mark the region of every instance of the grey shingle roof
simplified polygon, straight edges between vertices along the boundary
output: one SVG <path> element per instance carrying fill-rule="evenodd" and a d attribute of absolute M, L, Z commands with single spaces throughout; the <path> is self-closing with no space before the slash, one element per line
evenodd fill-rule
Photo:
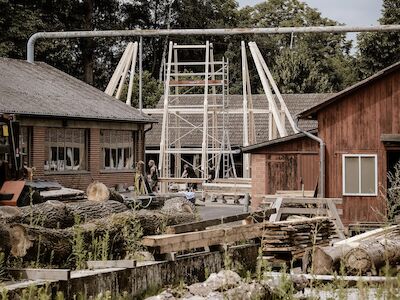
<path fill-rule="evenodd" d="M 323 101 L 333 94 L 282 94 L 284 100 L 293 117 L 300 112 Z M 231 146 L 242 146 L 243 142 L 243 124 L 242 115 L 236 114 L 230 114 L 226 123 L 226 127 L 229 131 Z M 268 140 L 268 115 L 264 114 L 255 114 L 256 142 L 258 143 Z M 154 114 L 153 117 L 160 122 L 154 125 L 153 129 L 146 134 L 146 147 L 158 147 L 160 142 L 161 137 L 162 115 L 158 115 Z M 201 147 L 202 134 L 198 129 L 185 137 L 182 141 L 182 147 Z M 253 95 L 253 104 L 254 108 L 263 109 L 268 109 L 268 102 L 265 95 Z M 201 105 L 203 102 L 203 97 L 197 96 L 190 96 L 180 99 L 180 105 Z M 242 108 L 242 95 L 229 95 L 229 108 Z M 317 127 L 317 122 L 312 120 L 300 120 L 299 125 L 302 129 L 309 130 Z M 190 121 L 199 127 L 202 123 L 202 115 L 190 115 Z M 289 135 L 293 133 L 287 120 L 286 125 Z M 163 107 L 163 99 L 161 98 L 157 106 L 158 109 Z M 189 129 L 181 129 L 182 135 Z M 220 117 L 218 122 L 222 123 L 222 117 Z M 183 122 L 180 122 L 182 127 Z M 209 104 L 211 99 L 210 97 Z"/>
<path fill-rule="evenodd" d="M 34 64 L 27 63 L 26 61 L 4 58 L 0 58 L 0 113 L 12 113 L 24 115 L 55 117 L 64 117 L 82 119 L 91 119 L 117 121 L 144 122 L 148 123 L 154 121 L 151 117 L 141 113 L 136 109 L 128 106 L 122 102 L 115 99 L 107 95 L 103 92 L 59 70 L 44 63 L 38 62 Z"/>

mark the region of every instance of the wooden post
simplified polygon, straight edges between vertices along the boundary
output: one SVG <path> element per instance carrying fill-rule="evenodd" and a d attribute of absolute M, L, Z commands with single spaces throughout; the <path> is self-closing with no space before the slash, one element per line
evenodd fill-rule
<path fill-rule="evenodd" d="M 121 76 L 122 71 L 124 66 L 124 63 L 126 59 L 127 54 L 128 55 L 133 43 L 129 42 L 127 46 L 115 70 L 106 88 L 105 93 L 111 96 L 113 96 L 116 87 Z"/>
<path fill-rule="evenodd" d="M 135 42 L 133 48 L 133 54 L 131 67 L 129 84 L 128 88 L 128 92 L 127 97 L 126 104 L 130 106 L 132 105 L 131 100 L 132 96 L 133 84 L 134 77 L 136 65 L 138 48 L 138 44 L 139 43 Z"/>
<path fill-rule="evenodd" d="M 123 88 L 126 80 L 127 73 L 128 73 L 132 58 L 132 55 L 134 50 L 132 45 L 130 48 L 126 58 L 125 57 L 123 72 L 122 72 L 119 84 L 116 95 L 116 99 L 120 99 L 122 91 Z"/>
<path fill-rule="evenodd" d="M 167 68 L 167 75 L 164 86 L 164 107 L 162 127 L 161 136 L 160 148 L 159 165 L 159 169 L 161 177 L 169 177 L 168 170 L 167 160 L 166 156 L 169 155 L 166 151 L 167 146 L 168 128 L 168 107 L 170 83 L 171 69 L 172 56 L 173 48 L 173 42 L 171 41 L 169 45 L 168 61 Z M 167 187 L 168 183 L 161 183 L 161 192 L 164 193 L 167 191 Z"/>
<path fill-rule="evenodd" d="M 203 175 L 203 179 L 208 177 L 208 155 L 207 151 L 208 145 L 208 88 L 209 66 L 210 56 L 209 58 L 210 52 L 210 45 L 208 40 L 206 43 L 205 70 L 205 74 L 204 93 L 204 99 L 203 106 L 204 104 L 203 119 L 203 129 L 202 152 L 202 160 L 201 167 Z"/>
<path fill-rule="evenodd" d="M 281 137 L 287 136 L 287 132 L 285 127 L 282 125 L 280 115 L 271 90 L 269 83 L 259 59 L 253 42 L 250 42 L 249 45 L 251 53 L 261 80 L 262 85 L 270 107 L 269 108 L 273 114 L 273 118 L 277 127 L 279 133 Z"/>

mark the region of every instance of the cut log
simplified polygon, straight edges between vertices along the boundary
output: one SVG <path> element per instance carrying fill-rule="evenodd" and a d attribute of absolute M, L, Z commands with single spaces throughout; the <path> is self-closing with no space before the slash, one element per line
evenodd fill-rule
<path fill-rule="evenodd" d="M 68 215 L 73 217 L 78 215 L 81 223 L 82 223 L 106 217 L 112 214 L 124 212 L 130 209 L 124 204 L 117 201 L 109 200 L 104 202 L 92 201 L 86 201 L 82 202 L 70 203 L 66 204 L 66 210 Z"/>
<path fill-rule="evenodd" d="M 351 274 L 366 274 L 369 272 L 376 273 L 380 267 L 384 266 L 386 262 L 390 265 L 393 266 L 400 262 L 400 237 L 392 234 L 375 240 L 369 240 L 364 242 L 360 242 L 359 246 L 349 251 L 344 258 L 346 270 Z"/>
<path fill-rule="evenodd" d="M 110 196 L 110 193 L 108 188 L 103 183 L 97 181 L 90 183 L 88 187 L 86 192 L 87 196 L 88 201 L 96 201 L 103 202 L 108 200 Z"/>
<path fill-rule="evenodd" d="M 4 256 L 8 256 L 11 250 L 11 239 L 9 231 L 9 227 L 8 224 L 2 223 L 0 223 L 0 252 L 2 252 L 6 255 Z"/>
<path fill-rule="evenodd" d="M 316 247 L 312 256 L 312 273 L 319 275 L 325 275 L 332 274 L 340 269 L 340 265 L 342 262 L 343 257 L 347 254 L 347 252 L 353 248 L 349 245 L 341 245 L 333 247 Z"/>
<path fill-rule="evenodd" d="M 177 224 L 176 222 L 189 221 L 194 220 L 194 215 L 184 214 L 178 214 L 175 216 L 166 215 L 159 212 L 149 211 L 129 211 L 113 214 L 103 218 L 94 220 L 90 222 L 63 229 L 56 229 L 24 224 L 12 224 L 9 229 L 5 229 L 11 241 L 6 244 L 10 248 L 12 256 L 17 257 L 23 257 L 25 261 L 31 261 L 62 266 L 73 266 L 74 262 L 73 249 L 87 253 L 86 254 L 98 252 L 98 248 L 101 241 L 106 243 L 106 251 L 112 259 L 117 259 L 125 257 L 127 249 L 132 241 L 132 235 L 139 237 L 143 232 L 147 234 L 155 234 L 163 230 L 165 226 Z M 2 246 L 3 239 L 0 245 Z"/>
<path fill-rule="evenodd" d="M 65 203 L 55 200 L 51 200 L 44 203 L 20 208 L 21 212 L 21 216 L 9 219 L 7 219 L 7 222 L 12 223 L 20 223 L 32 225 L 36 225 L 48 228 L 65 228 L 73 226 L 75 222 L 75 218 L 78 218 L 80 223 L 105 217 L 115 213 L 123 212 L 128 210 L 127 206 L 117 201 L 111 201 L 111 200 L 103 202 L 91 201 L 86 201 L 69 203 Z"/>

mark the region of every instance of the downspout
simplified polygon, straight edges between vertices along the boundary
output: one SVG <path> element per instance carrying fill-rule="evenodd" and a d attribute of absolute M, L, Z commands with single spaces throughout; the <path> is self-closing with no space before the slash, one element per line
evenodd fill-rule
<path fill-rule="evenodd" d="M 319 167 L 319 179 L 320 177 L 319 184 L 319 196 L 322 198 L 326 197 L 325 196 L 325 144 L 323 140 L 319 137 L 314 135 L 309 132 L 302 129 L 298 126 L 298 123 L 299 119 L 297 115 L 296 118 L 295 126 L 297 130 L 313 140 L 319 143 L 320 147 L 319 154 L 320 158 Z"/>
<path fill-rule="evenodd" d="M 153 128 L 153 123 L 150 123 L 150 127 L 144 130 L 144 134 L 145 134 Z"/>

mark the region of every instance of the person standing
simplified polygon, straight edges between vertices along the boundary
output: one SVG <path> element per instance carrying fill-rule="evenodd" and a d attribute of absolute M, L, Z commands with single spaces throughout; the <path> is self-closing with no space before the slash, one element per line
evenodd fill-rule
<path fill-rule="evenodd" d="M 158 191 L 158 170 L 154 160 L 149 160 L 148 166 L 149 168 L 147 177 L 151 190 L 151 191 L 156 192 Z"/>
<path fill-rule="evenodd" d="M 195 173 L 193 168 L 187 164 L 184 165 L 184 170 L 182 174 L 182 178 L 197 178 L 196 173 Z M 188 188 L 193 190 L 197 190 L 197 183 L 188 183 Z"/>

